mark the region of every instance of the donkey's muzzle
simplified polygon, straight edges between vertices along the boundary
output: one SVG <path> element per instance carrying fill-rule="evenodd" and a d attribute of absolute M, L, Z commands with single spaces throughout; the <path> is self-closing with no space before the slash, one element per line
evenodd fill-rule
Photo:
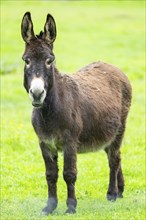
<path fill-rule="evenodd" d="M 29 94 L 32 101 L 32 105 L 35 107 L 39 107 L 43 105 L 44 100 L 46 96 L 46 92 L 44 88 L 44 84 L 43 80 L 39 78 L 36 78 L 32 80 L 31 85 L 29 90 Z"/>
<path fill-rule="evenodd" d="M 31 90 L 33 89 L 30 89 L 30 93 L 35 100 L 40 100 L 43 95 L 43 93 L 45 92 L 44 88 L 42 91 L 35 91 L 35 92 Z"/>
<path fill-rule="evenodd" d="M 30 94 L 31 94 L 33 100 L 32 101 L 32 105 L 35 107 L 40 107 L 42 104 L 43 99 L 42 101 L 42 99 L 45 92 L 45 90 L 40 91 L 42 92 L 38 92 L 36 93 L 32 92 L 31 88 L 30 90 Z"/>

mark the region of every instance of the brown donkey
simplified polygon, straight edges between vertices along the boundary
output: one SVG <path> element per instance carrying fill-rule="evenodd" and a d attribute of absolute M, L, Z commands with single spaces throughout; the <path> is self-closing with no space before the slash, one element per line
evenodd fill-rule
<path fill-rule="evenodd" d="M 58 168 L 57 161 L 59 148 L 64 152 L 64 167 L 63 176 L 67 186 L 67 204 L 68 208 L 65 213 L 75 213 L 76 209 L 77 201 L 75 193 L 75 184 L 77 176 L 77 168 L 76 166 L 77 152 L 82 152 L 101 149 L 104 149 L 107 154 L 110 170 L 109 185 L 107 195 L 107 200 L 116 200 L 117 197 L 121 197 L 124 190 L 124 180 L 121 167 L 120 148 L 125 128 L 127 116 L 131 101 L 131 87 L 127 78 L 118 68 L 100 61 L 90 64 L 86 66 L 73 75 L 63 75 L 56 69 L 55 62 L 55 56 L 53 52 L 53 43 L 56 37 L 56 25 L 53 17 L 48 13 L 43 32 L 38 35 L 34 35 L 33 26 L 30 13 L 26 12 L 22 20 L 21 30 L 23 39 L 26 44 L 23 60 L 25 61 L 24 76 L 24 86 L 28 93 L 34 106 L 32 114 L 32 124 L 37 135 L 44 160 L 46 169 L 46 178 L 48 186 L 48 199 L 47 206 L 42 210 L 45 215 L 52 213 L 57 206 L 58 201 L 57 196 L 57 190 Z"/>

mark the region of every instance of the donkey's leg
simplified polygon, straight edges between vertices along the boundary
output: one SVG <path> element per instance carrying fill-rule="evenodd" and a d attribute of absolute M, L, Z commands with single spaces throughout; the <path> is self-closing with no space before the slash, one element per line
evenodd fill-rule
<path fill-rule="evenodd" d="M 122 193 L 124 190 L 124 180 L 121 165 L 120 148 L 123 137 L 124 132 L 125 128 L 126 127 L 121 125 L 121 127 L 120 127 L 117 135 L 115 139 L 111 144 L 111 145 L 106 148 L 105 150 L 107 154 L 109 163 L 110 171 L 110 175 L 109 186 L 107 194 L 107 199 L 110 200 L 116 200 L 117 196 L 122 197 Z"/>
<path fill-rule="evenodd" d="M 122 196 L 124 189 L 124 179 L 121 166 L 120 166 L 117 177 L 118 183 L 118 198 L 123 198 L 123 194 Z"/>
<path fill-rule="evenodd" d="M 57 196 L 57 187 L 58 171 L 58 167 L 57 162 L 58 156 L 57 152 L 52 154 L 51 153 L 49 150 L 47 145 L 43 143 L 40 144 L 40 145 L 42 152 L 43 158 L 45 163 L 46 171 L 46 178 L 48 186 L 48 199 L 47 206 L 42 210 L 42 214 L 47 215 L 53 212 L 53 211 L 57 206 L 58 201 Z"/>
<path fill-rule="evenodd" d="M 121 165 L 121 158 L 120 160 L 120 164 L 117 176 L 118 188 L 118 193 L 117 197 L 119 198 L 123 198 L 123 195 L 122 195 L 124 191 L 124 178 Z M 116 146 L 120 148 L 124 134 L 125 130 L 125 123 L 126 119 L 125 118 L 122 120 L 122 124 L 120 128 L 119 127 L 119 131 L 114 143 L 115 145 Z"/>
<path fill-rule="evenodd" d="M 107 199 L 110 200 L 116 200 L 118 193 L 118 183 L 117 176 L 119 171 L 120 163 L 120 154 L 119 150 L 115 150 L 114 148 L 110 147 L 109 146 L 106 150 L 106 152 L 108 156 L 110 171 L 110 176 L 109 185 L 107 193 Z"/>
<path fill-rule="evenodd" d="M 67 146 L 69 147 L 65 147 L 64 152 L 64 167 L 63 176 L 65 181 L 67 185 L 67 202 L 68 210 L 67 208 L 66 213 L 74 213 L 76 212 L 76 208 L 77 202 L 75 194 L 75 183 L 77 175 L 76 162 L 76 146 L 75 146 L 72 144 L 71 144 Z"/>

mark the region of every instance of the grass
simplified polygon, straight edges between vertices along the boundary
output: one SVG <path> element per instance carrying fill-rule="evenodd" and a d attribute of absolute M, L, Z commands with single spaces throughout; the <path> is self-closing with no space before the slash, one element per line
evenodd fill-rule
<path fill-rule="evenodd" d="M 86 220 L 96 219 L 103 220 L 145 220 L 145 215 L 145 137 L 145 88 L 144 73 L 145 67 L 144 56 L 145 38 L 144 27 L 144 1 L 84 1 L 72 2 L 66 1 L 61 2 L 31 1 L 2 1 L 1 6 L 1 98 L 1 220 L 33 220 L 44 219 L 63 220 L 67 219 Z M 119 199 L 114 203 L 107 202 L 105 198 L 108 182 L 108 165 L 106 157 L 103 151 L 78 155 L 78 179 L 76 185 L 76 192 L 78 200 L 77 214 L 69 216 L 63 215 L 66 208 L 66 187 L 62 177 L 62 172 L 63 158 L 61 152 L 59 155 L 59 173 L 58 188 L 59 204 L 57 210 L 51 215 L 45 218 L 41 214 L 41 209 L 45 204 L 47 197 L 47 187 L 44 174 L 45 170 L 36 135 L 35 135 L 30 122 L 31 112 L 31 105 L 28 96 L 23 87 L 23 62 L 20 60 L 24 49 L 24 44 L 21 38 L 20 31 L 21 18 L 26 11 L 31 11 L 35 29 L 37 33 L 42 29 L 45 21 L 45 15 L 49 12 L 53 14 L 57 23 L 58 35 L 55 45 L 55 51 L 58 68 L 64 72 L 74 72 L 81 67 L 91 62 L 99 59 L 114 64 L 122 69 L 127 75 L 132 83 L 133 93 L 133 97 L 132 104 L 127 124 L 127 128 L 122 149 L 122 162 L 126 185 L 123 199 Z"/>

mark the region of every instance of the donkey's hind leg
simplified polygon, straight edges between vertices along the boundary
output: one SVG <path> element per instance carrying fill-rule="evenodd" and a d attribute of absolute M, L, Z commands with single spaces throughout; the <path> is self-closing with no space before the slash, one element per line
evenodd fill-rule
<path fill-rule="evenodd" d="M 119 129 L 118 133 L 114 140 L 105 150 L 107 154 L 109 163 L 110 170 L 110 174 L 109 185 L 107 193 L 107 199 L 110 200 L 116 200 L 117 197 L 121 197 L 122 199 L 122 194 L 124 190 L 124 180 L 121 165 L 121 163 L 120 148 L 123 137 L 124 131 L 124 126 L 121 126 Z"/>
<path fill-rule="evenodd" d="M 122 171 L 121 164 L 120 166 L 117 177 L 118 185 L 118 193 L 117 197 L 119 198 L 123 198 L 124 186 L 124 179 Z"/>

